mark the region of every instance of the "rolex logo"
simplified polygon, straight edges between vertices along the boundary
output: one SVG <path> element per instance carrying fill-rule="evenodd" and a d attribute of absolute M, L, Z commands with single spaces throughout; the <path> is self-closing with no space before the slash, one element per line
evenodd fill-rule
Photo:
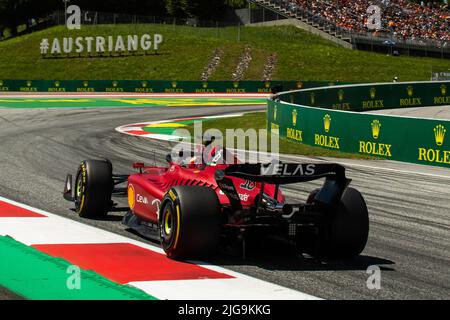
<path fill-rule="evenodd" d="M 338 98 L 341 103 L 344 99 L 344 90 L 340 89 L 338 92 Z"/>
<path fill-rule="evenodd" d="M 381 123 L 377 120 L 374 120 L 371 124 L 372 130 L 372 134 L 374 139 L 378 139 L 380 132 L 381 127 Z"/>
<path fill-rule="evenodd" d="M 118 86 L 118 82 L 117 81 L 113 81 L 112 83 L 113 87 L 117 87 Z"/>
<path fill-rule="evenodd" d="M 271 84 L 271 82 L 267 81 L 265 83 L 265 87 L 266 89 L 270 88 Z"/>
<path fill-rule="evenodd" d="M 203 81 L 202 86 L 204 89 L 208 88 L 208 82 L 204 82 Z"/>
<path fill-rule="evenodd" d="M 374 99 L 376 96 L 376 88 L 371 88 L 370 91 L 370 95 L 371 99 Z"/>
<path fill-rule="evenodd" d="M 56 81 L 54 85 L 56 86 L 54 87 L 60 87 L 60 82 L 58 81 Z"/>
<path fill-rule="evenodd" d="M 328 114 L 326 114 L 323 119 L 324 121 L 324 129 L 326 133 L 329 133 L 331 125 L 331 116 Z"/>
<path fill-rule="evenodd" d="M 297 121 L 298 113 L 296 109 L 295 108 L 292 112 L 292 121 L 294 128 L 297 124 Z"/>
<path fill-rule="evenodd" d="M 442 146 L 444 142 L 446 132 L 446 128 L 442 125 L 437 125 L 434 129 L 435 141 L 438 146 Z"/>
<path fill-rule="evenodd" d="M 296 86 L 298 89 L 299 89 L 303 88 L 303 83 L 301 81 L 297 81 Z"/>
<path fill-rule="evenodd" d="M 4 83 L 1 79 L 0 81 L 0 86 L 1 88 L 4 84 Z"/>
<path fill-rule="evenodd" d="M 172 84 L 171 82 L 172 88 L 177 88 L 177 82 L 172 82 Z"/>
<path fill-rule="evenodd" d="M 32 85 L 32 81 L 28 80 L 26 83 L 27 87 L 31 87 Z"/>
<path fill-rule="evenodd" d="M 88 87 L 89 86 L 89 82 L 87 81 L 83 81 L 83 85 L 84 87 Z"/>
<path fill-rule="evenodd" d="M 233 81 L 233 86 L 234 88 L 238 88 L 239 86 L 239 82 L 235 81 L 234 83 Z"/>
<path fill-rule="evenodd" d="M 407 92 L 409 97 L 412 97 L 414 93 L 414 89 L 413 86 L 408 86 L 407 88 Z"/>
<path fill-rule="evenodd" d="M 143 81 L 141 84 L 143 88 L 146 88 L 148 86 L 148 82 L 147 81 Z"/>
<path fill-rule="evenodd" d="M 314 105 L 315 103 L 315 93 L 311 93 L 310 98 L 311 100 L 311 104 Z"/>
<path fill-rule="evenodd" d="M 447 93 L 447 88 L 445 84 L 443 84 L 440 86 L 441 94 L 441 95 L 445 96 Z"/>
<path fill-rule="evenodd" d="M 275 122 L 277 119 L 277 107 L 275 104 L 274 108 L 274 112 L 273 117 Z"/>

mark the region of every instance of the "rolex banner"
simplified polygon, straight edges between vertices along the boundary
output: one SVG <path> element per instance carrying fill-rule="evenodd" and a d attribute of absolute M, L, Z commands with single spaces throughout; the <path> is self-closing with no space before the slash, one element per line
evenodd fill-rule
<path fill-rule="evenodd" d="M 0 79 L 0 91 L 7 92 L 51 92 L 60 93 L 69 92 L 88 93 L 92 92 L 139 93 L 247 93 L 270 93 L 273 87 L 282 85 L 284 91 L 325 86 L 334 84 L 323 81 L 237 81 L 166 81 L 144 80 L 4 80 Z"/>
<path fill-rule="evenodd" d="M 348 111 L 369 111 L 386 109 L 431 106 L 446 105 L 450 105 L 450 81 L 443 81 L 439 82 L 394 83 L 337 86 L 305 90 L 300 90 L 291 92 L 282 96 L 281 100 L 295 104 L 325 108 L 330 109 Z"/>
<path fill-rule="evenodd" d="M 430 165 L 450 167 L 450 130 L 450 121 L 446 120 L 423 119 L 342 111 L 315 107 L 295 105 L 290 103 L 289 98 L 290 93 L 280 99 L 285 101 L 277 102 L 270 100 L 268 104 L 268 129 L 278 129 L 280 135 L 292 141 L 339 151 L 371 156 L 378 158 Z M 433 97 L 419 96 L 428 102 L 424 105 L 432 104 L 434 91 L 430 89 L 427 93 Z"/>

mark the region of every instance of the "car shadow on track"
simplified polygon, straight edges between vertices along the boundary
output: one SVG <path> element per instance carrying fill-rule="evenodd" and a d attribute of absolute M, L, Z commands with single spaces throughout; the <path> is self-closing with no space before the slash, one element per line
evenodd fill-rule
<path fill-rule="evenodd" d="M 279 239 L 259 239 L 257 243 L 250 244 L 246 249 L 246 258 L 243 257 L 242 246 L 236 244 L 232 246 L 225 247 L 221 247 L 217 253 L 212 257 L 203 261 L 208 264 L 220 265 L 224 267 L 231 266 L 253 266 L 272 271 L 354 271 L 360 270 L 366 271 L 368 267 L 376 265 L 383 271 L 396 271 L 392 266 L 396 263 L 387 259 L 362 254 L 351 259 L 339 260 L 319 260 L 305 255 L 299 254 L 293 244 Z M 132 229 L 127 229 L 127 231 L 142 238 L 155 245 L 159 245 L 158 241 L 143 237 L 137 232 Z M 196 263 L 203 264 L 197 260 Z"/>
<path fill-rule="evenodd" d="M 365 255 L 364 252 L 360 255 L 350 259 L 334 260 L 321 260 L 304 255 L 298 253 L 294 245 L 290 243 L 276 239 L 260 239 L 257 245 L 247 248 L 245 260 L 242 255 L 242 248 L 236 246 L 223 249 L 218 254 L 207 262 L 225 266 L 234 266 L 239 265 L 256 266 L 265 270 L 278 271 L 342 271 L 361 270 L 365 271 L 370 266 L 377 265 L 382 271 L 396 271 L 393 267 L 395 262 L 384 258 Z"/>
<path fill-rule="evenodd" d="M 294 245 L 291 243 L 281 239 L 268 237 L 264 238 L 253 239 L 246 247 L 246 257 L 243 258 L 242 244 L 238 243 L 227 247 L 221 247 L 217 254 L 205 261 L 206 263 L 224 266 L 255 266 L 266 270 L 289 271 L 344 271 L 361 270 L 366 271 L 369 266 L 377 265 L 382 271 L 395 271 L 394 266 L 396 262 L 380 257 L 370 256 L 363 253 L 350 259 L 340 260 L 321 260 L 299 254 Z M 126 231 L 141 238 L 142 240 L 159 246 L 159 242 L 143 236 L 134 230 L 127 228 Z M 117 221 L 121 221 L 124 216 L 120 215 L 109 215 L 102 220 Z M 118 207 L 116 212 L 120 211 Z"/>
<path fill-rule="evenodd" d="M 116 221 L 118 222 L 123 220 L 124 215 L 126 211 L 124 208 L 115 208 L 112 210 L 110 210 L 110 212 L 107 216 L 97 217 L 99 218 L 91 217 L 90 216 L 89 220 L 98 221 L 112 221 L 112 222 Z M 122 213 L 120 214 L 111 214 L 111 212 L 117 212 Z M 70 210 L 74 212 L 76 212 L 75 208 L 71 208 Z"/>

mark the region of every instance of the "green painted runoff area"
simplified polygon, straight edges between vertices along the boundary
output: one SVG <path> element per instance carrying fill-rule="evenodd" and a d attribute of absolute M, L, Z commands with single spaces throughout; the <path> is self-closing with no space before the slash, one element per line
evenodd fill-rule
<path fill-rule="evenodd" d="M 0 237 L 0 285 L 21 296 L 28 299 L 39 300 L 155 300 L 157 299 L 139 290 L 127 285 L 121 285 L 111 281 L 92 271 L 80 270 L 80 289 L 69 289 L 71 283 L 70 278 L 74 273 L 67 272 L 72 264 L 62 259 L 52 257 L 37 250 L 14 240 L 13 238 L 7 236 L 5 237 Z"/>

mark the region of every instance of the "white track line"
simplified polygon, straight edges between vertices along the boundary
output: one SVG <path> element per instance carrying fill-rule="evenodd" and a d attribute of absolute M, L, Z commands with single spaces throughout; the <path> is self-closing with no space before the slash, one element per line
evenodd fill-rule
<path fill-rule="evenodd" d="M 450 180 L 450 170 L 443 167 L 432 167 L 418 164 L 406 163 L 389 160 L 379 160 L 380 164 L 379 166 L 375 165 L 362 164 L 354 162 L 349 162 L 349 160 L 339 160 L 339 158 L 328 158 L 320 159 L 316 157 L 310 157 L 298 155 L 286 154 L 280 154 L 276 153 L 270 154 L 257 151 L 247 151 L 238 149 L 234 149 L 233 152 L 247 152 L 256 156 L 261 155 L 267 158 L 283 158 L 292 159 L 295 161 L 301 159 L 301 160 L 317 162 L 334 162 L 349 167 L 361 168 L 381 171 L 398 173 L 410 175 L 417 175 Z M 180 138 L 175 136 L 157 134 L 139 135 L 127 132 L 127 130 L 136 129 L 140 129 L 140 127 L 129 127 L 131 124 L 116 127 L 115 130 L 123 134 L 164 141 L 175 141 Z M 386 167 L 386 164 L 390 164 L 398 166 L 416 166 L 420 171 L 420 168 L 436 169 L 446 173 L 446 175 L 435 174 L 426 172 L 415 171 L 391 168 Z M 177 122 L 180 119 L 168 119 L 170 120 L 165 120 L 149 122 L 143 122 L 139 123 L 148 125 L 153 124 Z M 241 114 L 227 114 L 220 116 L 215 116 L 200 118 L 198 119 L 199 121 L 205 118 L 235 117 L 243 115 Z"/>
<path fill-rule="evenodd" d="M 358 163 L 339 160 L 339 158 L 319 159 L 314 157 L 310 157 L 297 155 L 285 154 L 281 154 L 280 157 L 283 158 L 290 158 L 295 160 L 302 159 L 308 161 L 327 162 L 331 162 L 343 165 L 349 167 L 356 167 L 374 170 L 382 171 L 399 173 L 403 174 L 412 175 L 426 176 L 430 177 L 443 179 L 450 180 L 450 170 L 443 167 L 436 167 L 435 170 L 441 170 L 446 171 L 447 175 L 443 175 L 435 174 L 424 172 L 399 169 L 385 167 L 386 163 L 389 163 L 394 165 L 403 166 L 401 165 L 415 166 L 419 169 L 423 167 L 429 168 L 429 166 L 423 166 L 418 164 L 397 162 L 390 160 L 380 160 L 380 166 L 363 164 Z M 260 153 L 253 151 L 249 151 L 255 153 Z M 277 156 L 277 153 L 271 156 Z M 429 169 L 435 169 L 433 167 Z"/>

